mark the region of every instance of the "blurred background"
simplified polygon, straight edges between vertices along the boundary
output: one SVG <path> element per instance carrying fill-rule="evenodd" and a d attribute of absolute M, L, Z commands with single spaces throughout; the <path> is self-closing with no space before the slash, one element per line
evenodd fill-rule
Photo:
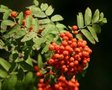
<path fill-rule="evenodd" d="M 61 14 L 64 18 L 64 21 L 61 23 L 72 26 L 74 24 L 76 24 L 76 14 L 81 11 L 82 12 L 84 12 L 87 7 L 90 7 L 92 10 L 93 11 L 98 8 L 100 11 L 104 12 L 106 19 L 107 17 L 108 23 L 103 26 L 102 28 L 102 32 L 99 36 L 99 38 L 100 42 L 95 45 L 91 45 L 91 47 L 93 50 L 93 52 L 91 56 L 91 61 L 87 70 L 85 77 L 80 79 L 80 90 L 112 90 L 112 29 L 111 31 L 112 25 L 112 5 L 111 0 L 110 1 L 108 0 L 38 0 L 41 2 L 46 2 L 52 5 L 55 9 L 55 13 Z M 20 11 L 22 10 L 24 11 L 25 9 L 23 8 L 32 4 L 33 0 L 0 0 L 0 4 L 2 4 L 6 5 L 10 8 L 14 10 Z"/>

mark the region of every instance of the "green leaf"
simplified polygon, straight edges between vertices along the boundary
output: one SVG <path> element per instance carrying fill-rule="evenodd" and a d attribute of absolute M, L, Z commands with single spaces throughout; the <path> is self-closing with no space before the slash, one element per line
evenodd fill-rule
<path fill-rule="evenodd" d="M 9 62 L 2 58 L 0 58 L 0 64 L 7 72 L 11 66 Z"/>
<path fill-rule="evenodd" d="M 56 26 L 58 29 L 66 29 L 67 27 L 65 25 L 58 22 L 57 21 Z"/>
<path fill-rule="evenodd" d="M 2 90 L 2 82 L 0 80 L 0 90 Z"/>
<path fill-rule="evenodd" d="M 20 14 L 16 17 L 18 18 L 18 23 L 21 25 L 24 18 L 23 16 L 23 12 L 19 13 Z"/>
<path fill-rule="evenodd" d="M 45 13 L 39 8 L 34 6 L 29 6 L 31 7 L 27 7 L 32 11 L 32 15 L 36 16 L 34 17 L 45 18 L 46 17 Z"/>
<path fill-rule="evenodd" d="M 77 24 L 79 28 L 83 28 L 84 24 L 83 14 L 80 12 L 77 16 Z"/>
<path fill-rule="evenodd" d="M 102 20 L 104 17 L 104 13 L 102 11 L 100 14 L 99 21 L 103 21 Z"/>
<path fill-rule="evenodd" d="M 2 85 L 2 90 L 14 90 L 14 88 L 17 82 L 17 76 L 15 75 L 10 75 L 12 76 L 7 79 L 5 79 Z"/>
<path fill-rule="evenodd" d="M 94 14 L 92 19 L 92 23 L 97 23 L 99 21 L 100 13 L 98 9 L 97 9 Z"/>
<path fill-rule="evenodd" d="M 15 22 L 14 22 L 10 20 L 3 20 L 1 24 L 1 28 L 3 28 L 5 26 L 11 26 L 15 25 Z"/>
<path fill-rule="evenodd" d="M 41 45 L 41 44 L 45 42 L 45 40 L 46 39 L 42 38 L 35 37 L 34 39 L 33 37 L 34 46 L 33 44 L 33 49 L 36 50 L 40 49 Z"/>
<path fill-rule="evenodd" d="M 46 44 L 42 50 L 41 54 L 42 52 L 42 54 L 46 53 L 49 49 L 49 47 L 50 43 L 48 44 Z"/>
<path fill-rule="evenodd" d="M 33 67 L 24 61 L 23 61 L 19 62 L 19 63 L 22 68 L 22 69 L 26 71 L 26 70 L 31 71 L 33 70 Z"/>
<path fill-rule="evenodd" d="M 46 3 L 42 3 L 40 7 L 42 11 L 44 11 L 48 8 L 48 4 Z"/>
<path fill-rule="evenodd" d="M 0 42 L 0 49 L 3 49 L 5 44 L 1 39 Z"/>
<path fill-rule="evenodd" d="M 5 71 L 1 69 L 0 70 L 0 78 L 6 78 L 8 75 L 9 74 Z"/>
<path fill-rule="evenodd" d="M 96 32 L 97 31 L 93 30 L 95 29 L 89 26 L 87 27 L 93 37 L 96 41 L 97 42 L 99 42 Z"/>
<path fill-rule="evenodd" d="M 42 24 L 46 24 L 51 22 L 50 19 L 42 19 L 38 21 Z"/>
<path fill-rule="evenodd" d="M 37 63 L 39 68 L 43 68 L 43 63 L 41 54 L 38 54 Z"/>
<path fill-rule="evenodd" d="M 22 38 L 21 42 L 25 42 L 30 40 L 37 36 L 38 35 L 34 32 L 29 32 Z"/>
<path fill-rule="evenodd" d="M 33 2 L 37 7 L 39 4 L 38 0 L 33 0 Z"/>
<path fill-rule="evenodd" d="M 94 29 L 97 34 L 101 33 L 101 28 L 98 24 L 94 24 L 93 23 L 92 28 L 94 28 Z"/>
<path fill-rule="evenodd" d="M 26 63 L 30 64 L 29 65 L 33 66 L 32 60 L 30 56 L 29 56 L 27 60 L 26 59 Z"/>
<path fill-rule="evenodd" d="M 26 21 L 26 27 L 29 28 L 31 27 L 32 23 L 32 16 L 28 16 L 25 21 Z"/>
<path fill-rule="evenodd" d="M 88 7 L 85 11 L 85 16 L 84 14 L 85 21 L 85 25 L 89 25 L 91 22 L 92 16 L 92 12 L 90 8 Z"/>
<path fill-rule="evenodd" d="M 33 30 L 34 32 L 38 32 L 39 28 L 39 21 L 37 19 L 33 19 L 32 22 Z"/>
<path fill-rule="evenodd" d="M 84 36 L 93 44 L 95 44 L 95 41 L 93 37 L 89 31 L 85 29 L 82 29 L 81 31 Z"/>
<path fill-rule="evenodd" d="M 28 85 L 32 83 L 33 75 L 33 73 L 32 72 L 28 72 L 25 77 L 24 82 L 25 85 Z"/>
<path fill-rule="evenodd" d="M 107 23 L 107 19 L 105 18 L 103 18 L 102 23 L 102 24 Z"/>
<path fill-rule="evenodd" d="M 4 20 L 8 19 L 9 16 L 11 11 L 9 10 L 8 10 L 3 14 L 3 18 Z"/>
<path fill-rule="evenodd" d="M 54 22 L 58 21 L 62 21 L 63 19 L 64 18 L 60 15 L 55 15 L 51 17 L 51 20 Z"/>
<path fill-rule="evenodd" d="M 51 6 L 49 6 L 45 12 L 47 16 L 50 16 L 54 11 L 53 7 Z"/>
<path fill-rule="evenodd" d="M 8 7 L 4 5 L 0 5 L 0 8 L 7 9 L 8 9 Z"/>
<path fill-rule="evenodd" d="M 77 35 L 76 33 L 76 38 L 79 39 L 83 39 L 82 36 L 82 34 L 78 33 Z"/>

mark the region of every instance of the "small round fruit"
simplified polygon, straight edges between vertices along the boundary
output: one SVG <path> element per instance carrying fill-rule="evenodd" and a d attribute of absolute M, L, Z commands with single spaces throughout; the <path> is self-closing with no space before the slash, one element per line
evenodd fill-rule
<path fill-rule="evenodd" d="M 11 13 L 11 17 L 15 18 L 17 16 L 17 12 L 16 11 L 12 11 Z"/>
<path fill-rule="evenodd" d="M 31 14 L 31 10 L 26 10 L 25 13 L 25 15 L 30 15 Z"/>
<path fill-rule="evenodd" d="M 73 25 L 72 28 L 73 31 L 77 31 L 78 29 L 79 28 L 75 25 Z"/>

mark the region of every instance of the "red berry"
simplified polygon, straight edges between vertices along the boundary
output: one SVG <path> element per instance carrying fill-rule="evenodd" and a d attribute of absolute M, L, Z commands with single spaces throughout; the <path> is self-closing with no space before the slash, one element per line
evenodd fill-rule
<path fill-rule="evenodd" d="M 25 13 L 25 15 L 30 15 L 31 14 L 31 10 L 26 10 Z"/>
<path fill-rule="evenodd" d="M 17 16 L 17 12 L 16 11 L 12 11 L 11 13 L 11 17 L 15 18 Z"/>
<path fill-rule="evenodd" d="M 39 70 L 39 67 L 38 66 L 34 66 L 34 70 L 37 71 Z"/>
<path fill-rule="evenodd" d="M 36 76 L 41 77 L 42 75 L 42 73 L 40 71 L 36 73 Z"/>
<path fill-rule="evenodd" d="M 73 31 L 77 31 L 78 29 L 79 28 L 75 25 L 73 25 L 72 28 Z"/>

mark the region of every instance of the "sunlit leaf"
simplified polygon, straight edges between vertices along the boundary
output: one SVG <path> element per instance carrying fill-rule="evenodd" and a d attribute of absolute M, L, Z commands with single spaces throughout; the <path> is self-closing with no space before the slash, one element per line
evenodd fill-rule
<path fill-rule="evenodd" d="M 53 22 L 58 21 L 62 21 L 63 19 L 64 18 L 60 15 L 55 15 L 51 17 L 51 19 Z"/>
<path fill-rule="evenodd" d="M 15 22 L 14 22 L 10 20 L 3 20 L 1 24 L 1 28 L 3 28 L 5 26 L 11 26 L 15 25 Z"/>
<path fill-rule="evenodd" d="M 77 24 L 79 28 L 83 28 L 84 24 L 83 14 L 80 12 L 77 16 Z"/>
<path fill-rule="evenodd" d="M 93 44 L 95 44 L 95 41 L 93 37 L 89 31 L 85 29 L 82 29 L 81 31 L 84 36 Z"/>
<path fill-rule="evenodd" d="M 85 18 L 85 25 L 89 25 L 91 22 L 92 16 L 92 12 L 90 8 L 88 7 L 85 11 L 84 20 Z"/>
<path fill-rule="evenodd" d="M 51 22 L 51 20 L 47 18 L 48 19 L 42 19 L 38 21 L 42 24 L 46 24 Z"/>
<path fill-rule="evenodd" d="M 40 7 L 41 7 L 42 11 L 44 11 L 48 8 L 48 4 L 46 3 L 42 3 Z"/>
<path fill-rule="evenodd" d="M 51 6 L 49 6 L 45 12 L 47 16 L 50 16 L 54 11 L 53 7 Z"/>
<path fill-rule="evenodd" d="M 11 66 L 11 64 L 9 62 L 2 58 L 0 58 L 0 64 L 7 72 Z"/>
<path fill-rule="evenodd" d="M 92 19 L 92 23 L 97 23 L 99 20 L 100 13 L 98 9 L 97 9 L 94 14 Z"/>
<path fill-rule="evenodd" d="M 25 21 L 26 21 L 26 27 L 29 28 L 31 27 L 32 23 L 32 16 L 28 16 Z"/>
<path fill-rule="evenodd" d="M 23 12 L 19 13 L 18 17 L 17 15 L 18 21 L 18 22 L 21 26 L 24 16 L 23 18 Z"/>
<path fill-rule="evenodd" d="M 33 0 L 33 2 L 37 7 L 39 4 L 38 0 Z"/>
<path fill-rule="evenodd" d="M 11 11 L 9 10 L 8 10 L 3 14 L 3 18 L 4 20 L 8 19 L 9 16 Z"/>

